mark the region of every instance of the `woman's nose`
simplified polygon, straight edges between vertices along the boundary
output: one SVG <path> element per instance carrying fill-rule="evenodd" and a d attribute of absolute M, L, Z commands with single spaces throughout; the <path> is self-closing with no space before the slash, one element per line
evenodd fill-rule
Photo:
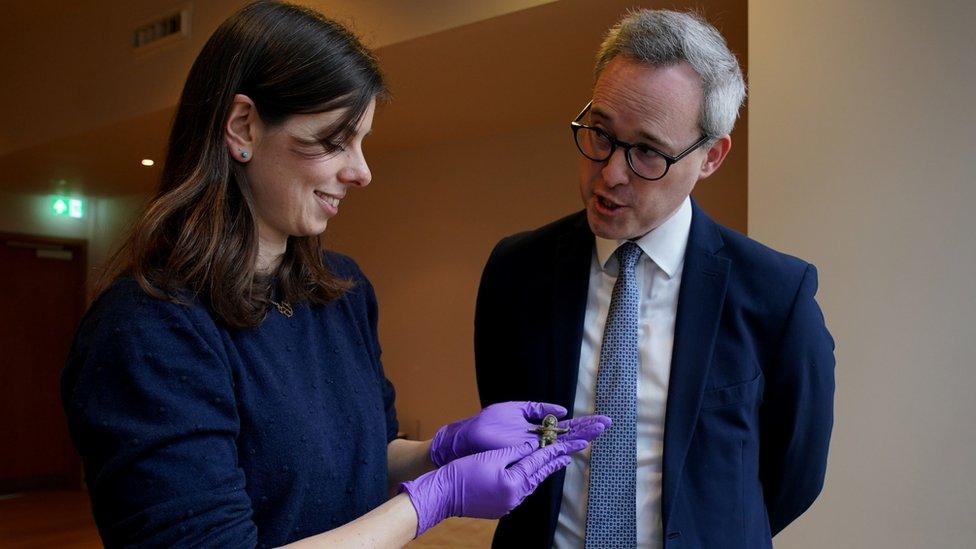
<path fill-rule="evenodd" d="M 339 178 L 341 182 L 361 187 L 367 186 L 371 180 L 371 172 L 366 162 L 366 160 L 360 149 L 355 152 L 351 151 L 349 163 L 341 169 L 339 173 Z"/>

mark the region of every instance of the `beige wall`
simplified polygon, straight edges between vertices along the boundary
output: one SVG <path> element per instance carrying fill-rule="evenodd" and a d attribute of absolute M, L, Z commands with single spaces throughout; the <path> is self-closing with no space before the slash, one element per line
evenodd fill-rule
<path fill-rule="evenodd" d="M 753 237 L 814 262 L 821 270 L 819 299 L 837 343 L 836 422 L 825 491 L 811 511 L 776 540 L 781 548 L 962 548 L 976 545 L 976 428 L 976 366 L 976 299 L 972 281 L 976 278 L 976 189 L 973 172 L 976 83 L 976 3 L 944 0 L 923 3 L 904 0 L 881 2 L 753 0 L 749 8 L 751 68 L 749 228 Z"/>

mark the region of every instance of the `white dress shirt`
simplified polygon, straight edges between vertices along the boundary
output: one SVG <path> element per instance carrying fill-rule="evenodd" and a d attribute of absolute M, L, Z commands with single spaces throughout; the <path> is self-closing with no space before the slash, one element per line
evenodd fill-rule
<path fill-rule="evenodd" d="M 663 543 L 663 528 L 661 516 L 664 426 L 679 288 L 692 217 L 690 199 L 686 198 L 677 211 L 665 222 L 636 241 L 644 253 L 637 264 L 636 274 L 641 300 L 638 324 L 639 376 L 637 386 L 636 529 L 638 548 L 660 548 Z M 597 375 L 605 322 L 618 269 L 615 250 L 626 241 L 607 240 L 597 237 L 591 266 L 574 409 L 574 418 L 594 413 Z M 559 516 L 554 538 L 554 548 L 583 548 L 586 522 L 590 448 L 574 455 L 566 473 Z"/>

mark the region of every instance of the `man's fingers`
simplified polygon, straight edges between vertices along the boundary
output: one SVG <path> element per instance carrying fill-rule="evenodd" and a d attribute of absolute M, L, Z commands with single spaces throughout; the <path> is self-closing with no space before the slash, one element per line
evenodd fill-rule
<path fill-rule="evenodd" d="M 523 407 L 524 416 L 527 420 L 540 421 L 547 415 L 552 414 L 558 418 L 564 416 L 569 412 L 563 407 L 556 404 L 541 402 L 524 402 Z"/>

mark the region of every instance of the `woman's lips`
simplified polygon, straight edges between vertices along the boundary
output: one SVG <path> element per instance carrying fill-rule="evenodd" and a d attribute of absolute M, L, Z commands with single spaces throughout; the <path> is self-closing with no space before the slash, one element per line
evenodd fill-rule
<path fill-rule="evenodd" d="M 315 190 L 314 193 L 317 199 L 322 206 L 330 215 L 334 215 L 338 213 L 338 206 L 341 198 Z"/>

